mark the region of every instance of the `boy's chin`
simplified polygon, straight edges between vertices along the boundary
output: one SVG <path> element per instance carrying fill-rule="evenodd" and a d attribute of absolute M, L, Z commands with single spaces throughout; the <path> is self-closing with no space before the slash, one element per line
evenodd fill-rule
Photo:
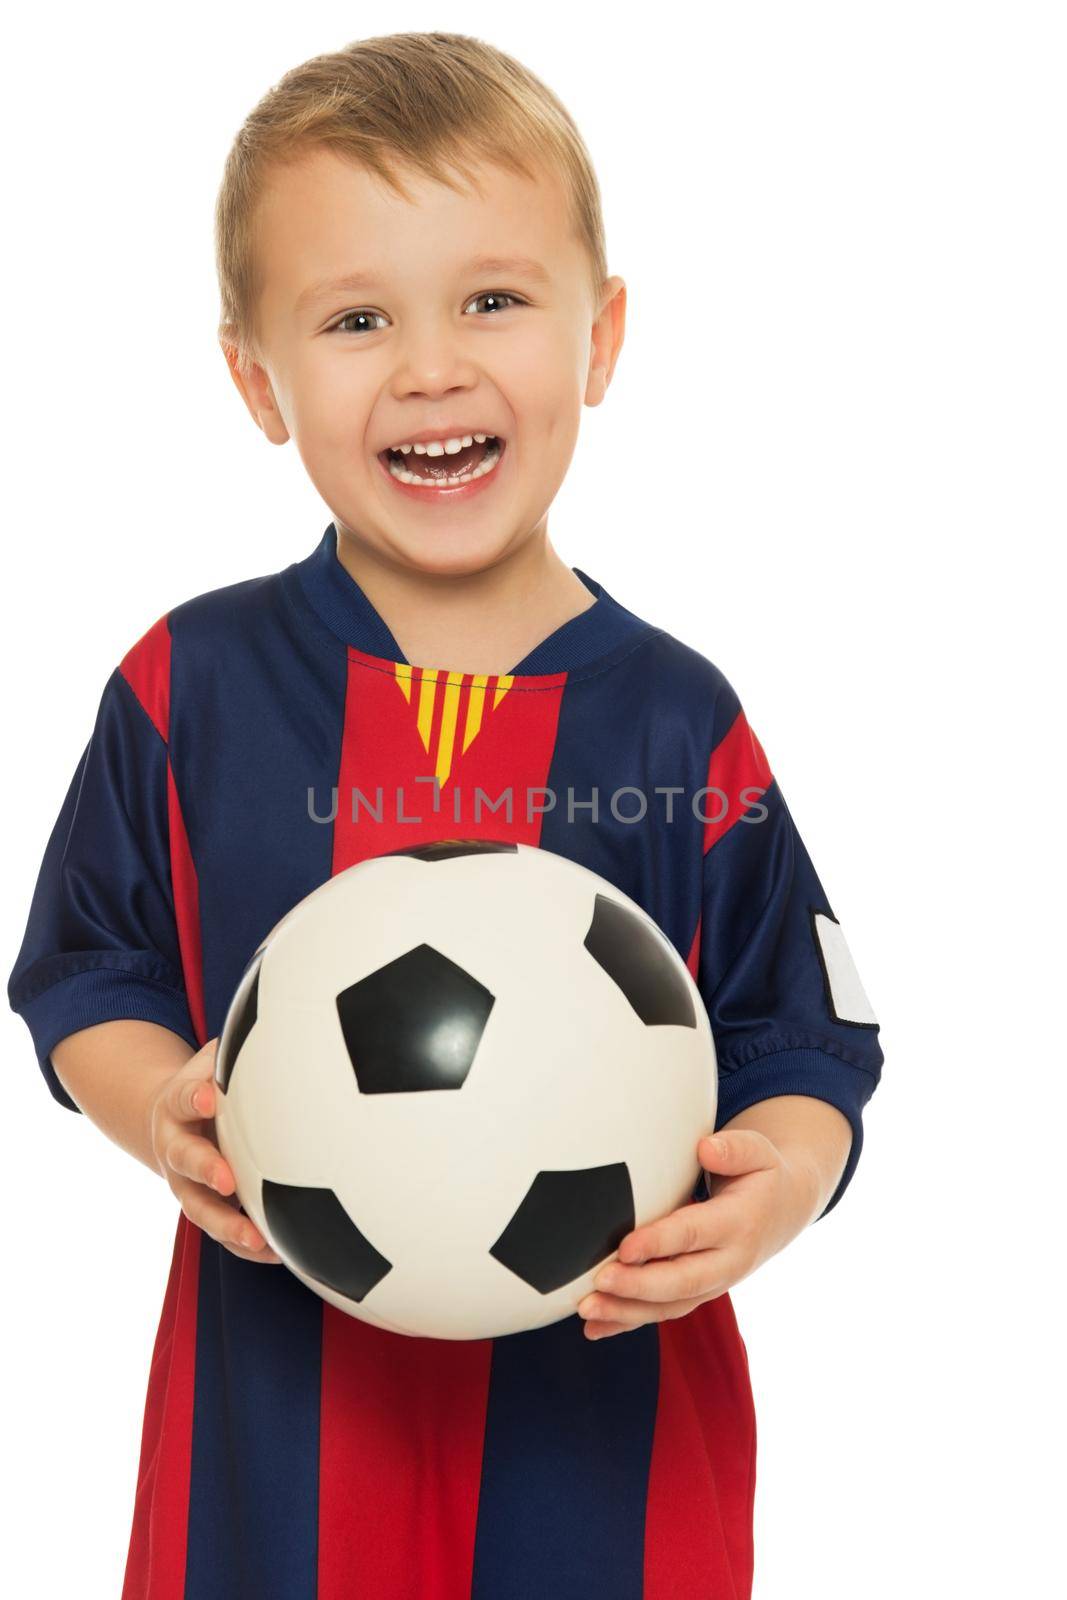
<path fill-rule="evenodd" d="M 515 554 L 537 530 L 531 528 L 527 534 L 518 536 L 508 527 L 478 526 L 478 519 L 471 517 L 442 518 L 439 522 L 422 529 L 385 524 L 376 518 L 374 524 L 365 523 L 361 533 L 358 513 L 354 530 L 349 522 L 334 518 L 342 537 L 388 565 L 424 576 L 451 577 L 468 577 L 487 570 Z"/>
<path fill-rule="evenodd" d="M 437 533 L 414 538 L 402 538 L 395 541 L 394 548 L 408 568 L 421 574 L 445 577 L 473 576 L 494 566 L 507 555 L 515 553 L 516 544 L 503 535 L 480 537 L 471 529 L 450 531 L 442 528 Z"/>

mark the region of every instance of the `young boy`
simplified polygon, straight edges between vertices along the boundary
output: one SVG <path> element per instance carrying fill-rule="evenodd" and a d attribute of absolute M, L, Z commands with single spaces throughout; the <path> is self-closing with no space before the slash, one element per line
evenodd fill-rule
<path fill-rule="evenodd" d="M 607 275 L 597 183 L 578 132 L 555 96 L 516 62 L 471 37 L 436 33 L 370 39 L 292 70 L 249 116 L 228 158 L 217 211 L 223 350 L 251 416 L 274 444 L 291 438 L 333 517 L 319 543 L 283 570 L 180 603 L 130 648 L 104 688 L 97 721 L 46 850 L 9 998 L 29 1025 L 48 1087 L 166 1179 L 182 1207 L 149 1383 L 124 1600 L 461 1600 L 594 1596 L 736 1600 L 751 1593 L 754 1424 L 746 1361 L 727 1291 L 839 1200 L 859 1157 L 862 1110 L 880 1075 L 877 1028 L 835 918 L 733 689 L 710 661 L 627 609 L 551 547 L 546 519 L 575 447 L 581 407 L 602 401 L 623 341 L 625 284 Z M 703 1180 L 692 1203 L 631 1233 L 574 1318 L 527 1334 L 473 1343 L 404 1338 L 342 1315 L 289 1274 L 240 1208 L 213 1134 L 215 1043 L 242 968 L 274 923 L 327 877 L 371 855 L 447 836 L 500 838 L 541 845 L 597 871 L 645 906 L 687 961 L 708 1007 L 719 1057 L 719 1133 L 699 1143 Z M 380 820 L 349 800 L 383 789 Z"/>

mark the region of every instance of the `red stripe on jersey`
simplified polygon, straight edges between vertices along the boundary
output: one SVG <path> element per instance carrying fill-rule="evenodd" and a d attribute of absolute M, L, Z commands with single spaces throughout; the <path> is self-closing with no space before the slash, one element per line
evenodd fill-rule
<path fill-rule="evenodd" d="M 713 792 L 702 797 L 701 809 L 706 817 L 703 846 L 705 854 L 737 821 L 761 799 L 761 793 L 752 794 L 752 790 L 765 791 L 772 783 L 772 774 L 765 754 L 756 736 L 749 726 L 743 711 L 739 710 L 733 724 L 711 755 L 706 783 Z"/>
<path fill-rule="evenodd" d="M 169 1277 L 151 1364 L 144 1415 L 135 1505 L 121 1600 L 184 1600 L 192 1440 L 199 1271 L 201 1232 L 182 1212 L 179 1216 Z"/>
<path fill-rule="evenodd" d="M 700 941 L 702 922 L 702 912 L 698 917 L 697 925 L 686 962 L 687 968 L 695 983 L 698 978 L 698 972 L 700 948 Z"/>
<path fill-rule="evenodd" d="M 320 1421 L 318 1600 L 349 1600 L 354 1592 L 394 1600 L 470 1600 L 493 1342 L 405 1338 L 359 1321 L 324 1302 Z M 469 692 L 459 694 L 450 771 L 434 812 L 434 785 L 413 780 L 434 774 L 442 716 L 443 678 L 438 678 L 429 751 L 424 748 L 417 723 L 422 674 L 415 670 L 409 696 L 381 660 L 350 648 L 333 859 L 333 873 L 374 855 L 443 838 L 487 837 L 537 845 L 542 817 L 526 820 L 526 790 L 547 783 L 566 674 L 523 678 L 496 701 L 496 679 L 486 687 L 478 729 L 463 752 Z M 472 819 L 476 785 L 494 799 L 509 786 L 514 794 L 510 822 L 504 808 Z M 374 805 L 378 786 L 383 789 L 381 822 L 362 809 L 353 825 L 351 795 L 353 785 Z M 425 1532 L 414 1547 L 403 1542 L 413 1529 Z M 461 810 L 457 821 L 452 802 L 458 786 Z M 397 822 L 398 815 L 419 816 L 420 822 Z"/>
<path fill-rule="evenodd" d="M 351 1600 L 355 1594 L 392 1600 L 469 1600 L 492 1343 L 488 1341 L 445 1341 L 407 1338 L 358 1321 L 324 1302 L 321 1387 L 318 1600 Z"/>
<path fill-rule="evenodd" d="M 192 856 L 172 766 L 168 755 L 167 767 L 168 783 L 168 809 L 172 887 L 184 980 L 191 1018 L 197 1041 L 201 1046 L 207 1042 L 204 996 L 198 877 Z"/>
<path fill-rule="evenodd" d="M 185 986 L 194 1030 L 201 1046 L 206 1042 L 198 883 L 169 755 L 167 765 L 168 809 L 173 896 Z M 169 742 L 171 638 L 166 614 L 153 625 L 121 660 L 120 670 L 165 743 Z"/>
<path fill-rule="evenodd" d="M 527 821 L 527 790 L 545 783 L 555 740 L 560 697 L 567 674 L 528 676 L 510 686 L 495 705 L 498 679 L 492 678 L 483 692 L 480 722 L 465 752 L 463 746 L 470 692 L 469 682 L 458 698 L 449 775 L 439 788 L 439 805 L 435 812 L 433 778 L 442 721 L 446 673 L 437 677 L 428 751 L 418 730 L 418 709 L 423 690 L 421 670 L 414 668 L 407 696 L 391 668 L 379 659 L 350 648 L 332 872 L 336 873 L 366 858 L 439 839 L 485 837 L 537 845 L 542 818 L 536 813 Z M 511 820 L 504 803 L 494 813 L 489 804 L 510 789 L 512 795 Z M 352 789 L 360 790 L 368 805 L 358 800 L 358 822 L 352 823 Z M 381 822 L 371 815 L 382 787 Z M 486 791 L 475 820 L 475 789 Z"/>
<path fill-rule="evenodd" d="M 752 1520 L 755 1480 L 755 1423 L 746 1356 L 728 1294 L 697 1307 L 688 1317 L 659 1323 L 660 1383 L 647 1498 L 643 1600 L 679 1600 L 683 1596 L 711 1595 L 717 1600 L 750 1600 L 753 1569 Z"/>
<path fill-rule="evenodd" d="M 446 686 L 448 674 L 444 672 L 438 672 L 434 687 L 434 708 L 429 740 L 429 756 L 432 764 L 438 751 L 442 728 Z"/>
<path fill-rule="evenodd" d="M 127 653 L 120 664 L 120 670 L 165 743 L 169 736 L 169 709 L 171 638 L 166 614 L 158 620 Z"/>

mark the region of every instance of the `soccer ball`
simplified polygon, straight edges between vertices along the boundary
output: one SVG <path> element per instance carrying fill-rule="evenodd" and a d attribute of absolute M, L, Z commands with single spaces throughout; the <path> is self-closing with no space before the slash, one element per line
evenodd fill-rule
<path fill-rule="evenodd" d="M 288 912 L 249 961 L 230 1006 L 215 1058 L 219 1147 L 234 1171 L 240 1203 L 287 1266 L 328 1304 L 378 1327 L 411 1336 L 476 1340 L 532 1329 L 572 1316 L 598 1270 L 633 1228 L 660 1218 L 689 1199 L 701 1171 L 695 1147 L 716 1121 L 716 1060 L 707 1012 L 685 964 L 652 918 L 612 884 L 562 856 L 524 844 L 448 840 L 372 858 L 332 877 Z"/>

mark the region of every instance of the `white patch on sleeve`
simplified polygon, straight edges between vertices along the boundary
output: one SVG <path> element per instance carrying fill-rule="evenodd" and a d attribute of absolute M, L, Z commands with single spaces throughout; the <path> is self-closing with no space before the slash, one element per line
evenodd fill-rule
<path fill-rule="evenodd" d="M 821 912 L 815 912 L 813 921 L 826 975 L 833 1014 L 837 1020 L 848 1023 L 878 1026 L 877 1021 L 839 924 Z"/>

